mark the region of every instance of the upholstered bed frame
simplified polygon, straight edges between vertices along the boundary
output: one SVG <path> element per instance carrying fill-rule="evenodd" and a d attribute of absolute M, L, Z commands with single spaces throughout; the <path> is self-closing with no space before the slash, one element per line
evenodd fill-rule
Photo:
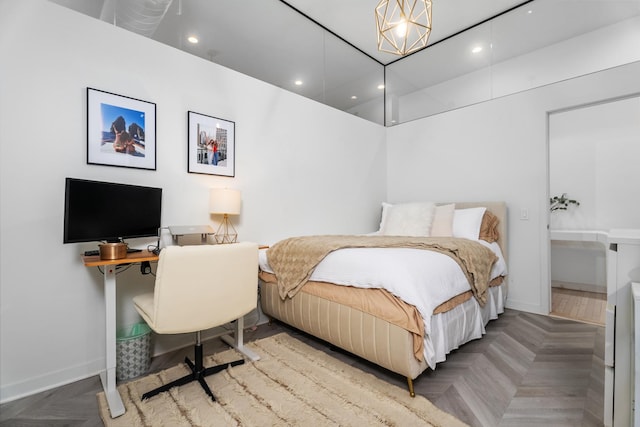
<path fill-rule="evenodd" d="M 262 309 L 265 314 L 319 338 L 407 378 L 410 395 L 414 396 L 413 380 L 428 367 L 424 360 L 418 361 L 414 355 L 413 335 L 407 330 L 360 310 L 304 292 L 304 288 L 291 299 L 281 300 L 276 284 L 260 280 Z M 505 202 L 466 202 L 456 204 L 456 209 L 460 209 L 484 206 L 499 219 L 498 231 L 499 235 L 498 243 L 506 260 L 507 252 L 507 215 Z M 502 295 L 506 295 L 507 280 L 502 283 Z"/>

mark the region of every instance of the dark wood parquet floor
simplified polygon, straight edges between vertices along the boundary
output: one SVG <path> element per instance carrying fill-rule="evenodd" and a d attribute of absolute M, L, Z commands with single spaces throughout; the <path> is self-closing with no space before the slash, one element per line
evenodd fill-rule
<path fill-rule="evenodd" d="M 604 367 L 603 363 L 604 341 L 604 327 L 511 310 L 507 310 L 499 319 L 488 323 L 486 337 L 466 344 L 449 355 L 447 361 L 438 365 L 434 371 L 425 371 L 414 383 L 416 393 L 426 397 L 443 410 L 453 414 L 471 426 L 601 426 L 603 414 Z M 99 378 L 95 377 L 0 405 L 0 426 L 22 427 L 81 426 L 86 427 L 103 426 L 98 414 L 96 395 L 101 389 Z M 245 333 L 246 341 L 285 331 L 318 348 L 331 353 L 337 358 L 358 367 L 406 390 L 405 379 L 351 355 L 331 349 L 327 344 L 279 323 L 273 323 Z M 192 350 L 188 348 L 153 358 L 151 370 L 157 371 L 180 363 Z M 219 339 L 205 343 L 205 353 L 210 354 L 225 346 Z"/>

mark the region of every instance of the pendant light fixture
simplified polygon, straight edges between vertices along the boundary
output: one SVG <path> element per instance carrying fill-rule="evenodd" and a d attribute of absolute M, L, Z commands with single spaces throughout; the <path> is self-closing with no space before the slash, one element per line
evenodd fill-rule
<path fill-rule="evenodd" d="M 420 49 L 426 46 L 431 30 L 431 18 L 432 0 L 381 0 L 376 7 L 375 11 L 378 43 L 378 50 L 403 56 Z"/>

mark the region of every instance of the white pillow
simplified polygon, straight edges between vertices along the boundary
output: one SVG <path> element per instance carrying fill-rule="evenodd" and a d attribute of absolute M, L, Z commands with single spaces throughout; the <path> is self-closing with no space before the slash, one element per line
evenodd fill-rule
<path fill-rule="evenodd" d="M 392 206 L 391 204 L 384 202 L 382 202 L 382 206 L 381 219 L 379 227 L 378 234 L 382 234 L 383 229 L 385 221 L 386 221 L 387 214 L 389 210 Z"/>
<path fill-rule="evenodd" d="M 432 237 L 453 237 L 453 221 L 455 206 L 455 204 L 439 205 L 435 207 L 434 216 L 430 233 Z"/>
<path fill-rule="evenodd" d="M 383 221 L 381 229 L 381 234 L 385 235 L 406 236 L 421 236 L 426 237 L 430 235 L 430 231 L 435 209 L 435 204 L 431 202 L 421 202 L 419 203 L 409 203 L 390 205 L 385 210 L 383 204 Z"/>
<path fill-rule="evenodd" d="M 478 241 L 483 217 L 487 207 L 477 207 L 479 208 L 455 209 L 453 220 L 453 237 L 465 238 Z"/>

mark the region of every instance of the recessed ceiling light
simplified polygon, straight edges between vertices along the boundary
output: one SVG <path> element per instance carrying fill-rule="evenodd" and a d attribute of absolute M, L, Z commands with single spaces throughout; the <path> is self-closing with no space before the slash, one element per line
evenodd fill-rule
<path fill-rule="evenodd" d="M 294 84 L 297 86 L 299 86 L 303 84 L 304 83 L 300 80 L 295 80 Z"/>
<path fill-rule="evenodd" d="M 533 13 L 533 9 L 532 11 L 531 9 L 527 11 L 527 14 L 532 14 Z"/>
<path fill-rule="evenodd" d="M 481 46 L 477 46 L 472 49 L 472 53 L 478 53 L 482 51 L 483 49 L 483 47 Z"/>
<path fill-rule="evenodd" d="M 196 44 L 200 41 L 199 40 L 196 36 L 189 36 L 187 39 L 190 43 L 195 44 Z"/>
<path fill-rule="evenodd" d="M 352 95 L 351 98 L 352 100 L 356 100 L 357 98 L 357 96 L 356 95 Z"/>
<path fill-rule="evenodd" d="M 380 89 L 380 90 L 385 88 L 385 85 L 384 84 L 380 84 L 376 87 L 379 89 Z"/>

